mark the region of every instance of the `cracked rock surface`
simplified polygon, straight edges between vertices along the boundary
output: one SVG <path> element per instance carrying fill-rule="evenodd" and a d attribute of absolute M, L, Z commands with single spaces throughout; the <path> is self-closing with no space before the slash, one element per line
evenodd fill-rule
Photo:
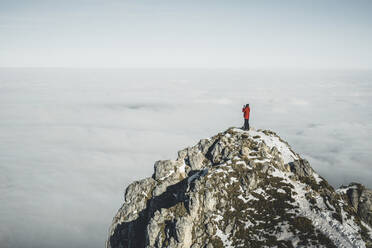
<path fill-rule="evenodd" d="M 308 162 L 293 151 L 291 147 L 274 132 L 267 130 L 253 130 L 245 131 L 235 128 L 231 128 L 208 139 L 202 139 L 195 145 L 179 151 L 177 160 L 164 160 L 155 162 L 153 177 L 134 182 L 127 187 L 125 194 L 125 201 L 113 220 L 106 245 L 107 248 L 127 247 L 136 248 L 168 247 L 172 248 L 253 247 L 372 247 L 372 191 L 359 184 L 354 184 L 335 190 L 326 181 L 314 171 Z"/>

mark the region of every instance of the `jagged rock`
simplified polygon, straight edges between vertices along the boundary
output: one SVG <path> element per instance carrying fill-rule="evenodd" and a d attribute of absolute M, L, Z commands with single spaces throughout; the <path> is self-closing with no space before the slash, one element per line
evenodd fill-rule
<path fill-rule="evenodd" d="M 357 183 L 352 183 L 348 185 L 350 186 L 345 187 L 341 187 L 340 192 L 346 195 L 348 199 L 354 210 L 360 218 L 363 221 L 371 226 L 372 226 L 372 190 L 368 189 L 366 189 L 364 185 Z"/>
<path fill-rule="evenodd" d="M 192 170 L 198 170 L 202 168 L 203 166 L 203 162 L 205 158 L 205 157 L 199 149 L 195 147 L 191 148 L 188 148 L 187 151 L 187 156 L 189 164 Z"/>
<path fill-rule="evenodd" d="M 139 181 L 136 181 L 127 187 L 125 194 L 125 202 L 128 204 L 123 205 L 123 209 L 122 213 L 127 213 L 127 215 L 122 215 L 121 217 L 126 219 L 130 221 L 138 217 L 138 213 L 143 210 L 145 209 L 147 199 L 151 197 L 151 189 L 153 189 L 155 184 L 155 181 L 151 178 L 147 178 Z"/>
<path fill-rule="evenodd" d="M 257 130 L 244 131 L 235 128 L 231 128 L 210 138 L 200 140 L 196 145 L 179 151 L 177 160 L 156 161 L 153 177 L 132 183 L 126 190 L 125 201 L 115 217 L 110 229 L 106 247 L 155 248 L 165 247 L 174 248 L 263 247 L 372 247 L 371 208 L 371 192 L 362 186 L 354 185 L 336 191 L 312 169 L 309 163 L 292 150 L 290 146 L 275 133 L 268 130 Z"/>
<path fill-rule="evenodd" d="M 291 171 L 295 173 L 297 175 L 301 177 L 312 177 L 313 175 L 313 170 L 310 165 L 308 161 L 304 159 L 299 159 L 301 160 L 294 160 L 293 162 L 289 163 Z"/>
<path fill-rule="evenodd" d="M 358 213 L 362 220 L 363 220 L 367 223 L 372 226 L 372 190 L 364 189 L 359 199 Z"/>
<path fill-rule="evenodd" d="M 177 238 L 178 243 L 182 244 L 181 245 L 180 247 L 190 247 L 192 244 L 192 218 L 189 216 L 183 216 L 179 220 L 178 219 L 175 227 Z"/>
<path fill-rule="evenodd" d="M 180 165 L 178 161 L 164 160 L 158 160 L 160 161 L 156 161 L 154 165 L 154 176 L 153 176 L 155 180 L 162 180 L 174 174 L 178 169 L 178 168 Z"/>
<path fill-rule="evenodd" d="M 351 184 L 350 186 L 354 186 L 355 185 L 357 187 L 350 187 L 347 191 L 347 195 L 349 198 L 350 202 L 356 211 L 358 211 L 359 201 L 359 200 L 361 193 L 362 190 L 360 186 L 362 185 L 355 184 Z"/>

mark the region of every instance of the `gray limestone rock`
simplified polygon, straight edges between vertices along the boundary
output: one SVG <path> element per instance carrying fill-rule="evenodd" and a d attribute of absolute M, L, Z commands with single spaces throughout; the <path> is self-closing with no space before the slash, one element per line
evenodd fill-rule
<path fill-rule="evenodd" d="M 353 188 L 349 188 L 347 191 L 347 194 L 349 198 L 351 205 L 354 207 L 355 211 L 358 211 L 359 202 L 360 194 L 361 188 L 360 190 L 356 184 L 355 186 L 357 187 Z"/>
<path fill-rule="evenodd" d="M 199 150 L 204 154 L 206 154 L 211 145 L 212 145 L 212 141 L 209 139 L 202 139 L 198 144 Z"/>
<path fill-rule="evenodd" d="M 359 199 L 358 213 L 361 219 L 365 221 L 367 223 L 372 227 L 372 190 L 368 189 L 364 189 Z"/>
<path fill-rule="evenodd" d="M 296 160 L 290 163 L 289 164 L 292 172 L 301 177 L 313 177 L 313 173 L 314 171 L 311 167 L 308 161 L 304 159 L 298 159 L 300 160 Z"/>
<path fill-rule="evenodd" d="M 205 158 L 205 157 L 200 150 L 195 147 L 193 148 L 188 148 L 187 151 L 187 155 L 188 161 L 192 170 L 200 170 L 203 166 L 203 162 Z"/>
<path fill-rule="evenodd" d="M 346 187 L 347 191 L 346 190 L 346 194 L 350 202 L 360 219 L 371 226 L 372 228 L 372 190 L 370 189 L 366 189 L 362 184 L 356 183 L 351 183 L 350 185 Z"/>
<path fill-rule="evenodd" d="M 202 139 L 194 146 L 179 150 L 177 160 L 163 160 L 155 162 L 153 176 L 130 184 L 125 193 L 125 201 L 113 220 L 106 245 L 107 248 L 179 248 L 248 247 L 305 247 L 307 243 L 315 247 L 366 247 L 369 241 L 366 232 L 361 236 L 362 231 L 358 218 L 372 226 L 372 191 L 357 185 L 348 188 L 347 193 L 342 197 L 315 173 L 308 162 L 292 151 L 291 147 L 272 131 L 262 130 L 241 131 L 235 128 L 229 129 L 208 139 Z M 283 154 L 289 154 L 295 159 L 285 164 Z M 348 228 L 342 226 L 347 222 Z"/>
<path fill-rule="evenodd" d="M 160 161 L 156 161 L 154 165 L 154 174 L 153 176 L 155 180 L 162 180 L 171 175 L 177 170 L 177 163 L 176 161 L 166 160 L 158 160 Z"/>

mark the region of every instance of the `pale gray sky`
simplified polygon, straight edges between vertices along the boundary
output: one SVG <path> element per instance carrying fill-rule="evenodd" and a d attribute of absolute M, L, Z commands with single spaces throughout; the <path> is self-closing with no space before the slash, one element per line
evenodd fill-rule
<path fill-rule="evenodd" d="M 0 0 L 0 67 L 50 67 L 218 67 L 230 67 L 269 68 L 273 67 L 318 68 L 372 68 L 372 1 L 237 1 L 194 1 L 162 0 L 157 1 L 79 0 L 53 1 L 55 0 L 25 0 L 9 1 Z"/>

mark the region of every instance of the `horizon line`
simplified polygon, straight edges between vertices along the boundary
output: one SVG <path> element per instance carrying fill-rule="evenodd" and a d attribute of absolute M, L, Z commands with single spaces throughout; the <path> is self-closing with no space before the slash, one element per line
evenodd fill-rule
<path fill-rule="evenodd" d="M 178 69 L 183 70 L 299 70 L 310 71 L 314 70 L 319 71 L 371 71 L 372 67 L 371 68 L 367 67 L 346 67 L 348 68 L 340 67 L 327 67 L 329 68 L 323 67 L 229 67 L 225 66 L 217 67 L 193 67 L 185 66 L 181 67 L 163 66 L 153 67 L 149 66 L 147 67 L 141 66 L 135 67 L 137 66 L 0 66 L 0 69 L 131 69 L 135 70 L 142 69 L 147 70 L 145 69 L 154 70 L 163 70 L 167 69 L 176 70 Z"/>

